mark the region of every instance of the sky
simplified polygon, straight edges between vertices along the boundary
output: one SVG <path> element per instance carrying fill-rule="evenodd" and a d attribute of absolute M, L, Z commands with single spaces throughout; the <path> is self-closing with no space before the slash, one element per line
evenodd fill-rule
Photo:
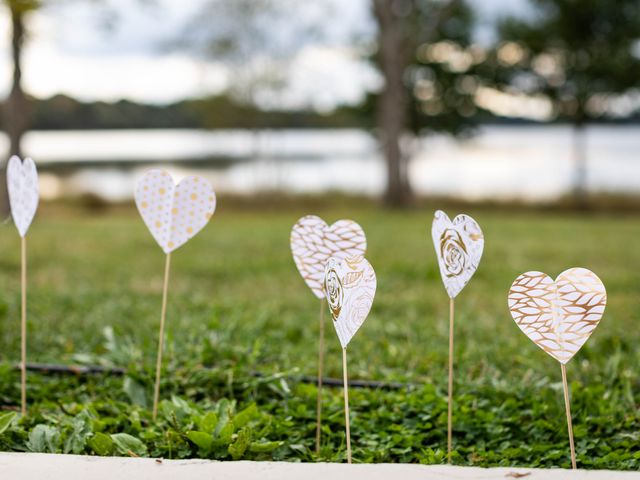
<path fill-rule="evenodd" d="M 28 24 L 30 34 L 24 55 L 24 87 L 29 94 L 42 98 L 61 93 L 87 101 L 114 101 L 122 99 L 151 103 L 167 103 L 185 98 L 214 94 L 223 90 L 233 78 L 229 69 L 186 48 L 179 48 L 177 42 L 189 28 L 207 0 L 105 0 L 108 7 L 98 8 L 83 0 L 54 0 L 50 6 L 32 15 Z M 324 42 L 301 45 L 286 66 L 286 89 L 278 98 L 279 106 L 296 107 L 305 106 L 327 111 L 340 104 L 358 103 L 366 93 L 380 85 L 380 78 L 371 66 L 362 61 L 351 39 L 366 38 L 374 32 L 368 0 L 309 0 L 300 17 L 310 25 L 321 25 Z M 490 42 L 492 38 L 491 25 L 500 14 L 527 14 L 528 0 L 469 0 L 478 13 L 480 24 L 475 35 L 480 42 Z M 0 9 L 0 97 L 8 94 L 11 73 L 10 52 L 10 24 L 6 9 Z M 282 35 L 282 28 L 275 24 L 273 35 Z"/>

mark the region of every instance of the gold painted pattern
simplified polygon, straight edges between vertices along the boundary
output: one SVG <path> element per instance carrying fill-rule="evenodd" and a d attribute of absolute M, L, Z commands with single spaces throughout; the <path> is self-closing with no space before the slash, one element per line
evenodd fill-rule
<path fill-rule="evenodd" d="M 484 240 L 482 232 L 477 222 L 469 216 L 464 214 L 456 216 L 452 222 L 446 214 L 440 210 L 435 212 L 432 228 L 432 237 L 437 256 L 442 279 L 446 290 L 450 298 L 455 298 L 466 285 L 477 269 L 483 252 Z"/>
<path fill-rule="evenodd" d="M 216 206 L 216 198 L 211 184 L 200 176 L 188 176 L 184 178 L 176 185 L 170 174 L 166 171 L 154 169 L 149 171 L 138 181 L 135 191 L 135 201 L 142 218 L 153 236 L 165 253 L 170 253 L 188 241 L 206 225 L 213 214 Z"/>
<path fill-rule="evenodd" d="M 542 349 L 561 363 L 566 364 L 578 351 L 590 336 L 602 317 L 605 309 L 607 297 L 604 285 L 594 273 L 584 268 L 572 268 L 560 274 L 555 282 L 544 273 L 532 271 L 520 275 L 514 282 L 509 292 L 508 303 L 512 316 L 521 330 Z"/>
<path fill-rule="evenodd" d="M 366 319 L 372 306 L 377 284 L 375 272 L 369 262 L 362 255 L 343 259 L 333 257 L 328 260 L 326 264 L 323 283 L 326 298 L 329 305 L 337 335 L 344 349 Z"/>
<path fill-rule="evenodd" d="M 316 297 L 320 298 L 324 297 L 323 283 L 324 279 L 326 262 L 332 256 L 340 259 L 355 256 L 363 256 L 366 251 L 366 239 L 363 229 L 355 222 L 351 220 L 340 220 L 329 226 L 319 217 L 310 215 L 301 218 L 293 227 L 291 232 L 290 241 L 293 258 L 297 268 L 303 278 Z"/>

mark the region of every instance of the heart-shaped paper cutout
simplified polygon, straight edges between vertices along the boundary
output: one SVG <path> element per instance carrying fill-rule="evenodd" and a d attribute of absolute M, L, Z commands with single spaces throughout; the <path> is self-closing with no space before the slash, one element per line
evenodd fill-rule
<path fill-rule="evenodd" d="M 511 314 L 519 328 L 542 349 L 561 363 L 566 364 L 577 352 L 587 340 L 603 316 L 607 298 L 605 287 L 599 278 L 592 272 L 583 268 L 572 268 L 560 274 L 555 282 L 544 273 L 533 271 L 522 274 L 514 281 L 509 292 L 508 303 Z"/>
<path fill-rule="evenodd" d="M 331 256 L 341 259 L 356 256 L 364 256 L 366 251 L 366 239 L 363 229 L 355 222 L 351 220 L 340 220 L 329 226 L 319 217 L 311 215 L 300 218 L 291 231 L 290 242 L 294 261 L 301 275 L 316 297 L 323 299 L 324 295 L 323 283 L 326 263 Z"/>
<path fill-rule="evenodd" d="M 323 284 L 326 298 L 334 321 L 334 325 L 342 347 L 345 349 L 351 339 L 364 322 L 372 306 L 376 290 L 376 275 L 370 264 L 362 255 L 345 259 L 331 257 L 326 264 Z"/>
<path fill-rule="evenodd" d="M 167 172 L 160 170 L 150 170 L 138 181 L 135 192 L 135 200 L 139 211 L 150 232 L 165 253 L 170 253 L 185 243 L 205 226 L 215 211 L 216 199 L 213 189 L 209 182 L 199 176 L 187 176 L 176 185 L 173 179 Z"/>
<path fill-rule="evenodd" d="M 468 215 L 463 214 L 456 216 L 452 222 L 444 212 L 437 210 L 432 225 L 432 237 L 438 260 L 441 276 L 446 290 L 450 298 L 455 298 L 466 285 L 477 269 L 483 252 L 484 240 L 482 230 L 476 221 Z"/>
<path fill-rule="evenodd" d="M 18 156 L 12 156 L 8 162 L 7 173 L 7 184 L 12 217 L 21 237 L 25 236 L 35 215 L 38 206 L 39 196 L 37 170 L 34 161 L 30 158 L 26 158 L 22 162 Z"/>

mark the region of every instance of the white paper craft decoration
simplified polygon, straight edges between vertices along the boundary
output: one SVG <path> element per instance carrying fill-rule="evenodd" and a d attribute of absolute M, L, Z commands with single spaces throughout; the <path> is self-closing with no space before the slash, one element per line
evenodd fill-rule
<path fill-rule="evenodd" d="M 483 252 L 484 240 L 482 231 L 476 221 L 468 215 L 463 214 L 456 216 L 452 222 L 444 212 L 439 210 L 435 212 L 432 228 L 432 237 L 438 260 L 441 276 L 446 290 L 450 298 L 455 298 L 466 285 L 477 269 Z"/>
<path fill-rule="evenodd" d="M 566 364 L 579 350 L 597 326 L 604 313 L 607 297 L 604 285 L 594 273 L 584 268 L 572 268 L 560 274 L 555 282 L 546 274 L 534 271 L 522 274 L 514 282 L 509 292 L 508 303 L 510 311 L 517 325 L 530 339 L 546 352 L 561 363 Z"/>
<path fill-rule="evenodd" d="M 185 243 L 203 228 L 208 222 L 215 210 L 216 204 L 216 196 L 210 183 L 201 177 L 195 176 L 187 176 L 176 185 L 173 179 L 165 170 L 149 170 L 138 182 L 135 192 L 135 200 L 140 213 L 151 234 L 166 254 L 173 251 Z"/>
<path fill-rule="evenodd" d="M 38 173 L 34 162 L 31 158 L 27 158 L 22 162 L 18 156 L 12 156 L 8 162 L 7 173 L 7 182 L 11 213 L 15 224 L 21 237 L 25 236 L 35 215 L 38 205 L 39 198 L 38 181 Z"/>
<path fill-rule="evenodd" d="M 332 256 L 340 259 L 357 256 L 365 256 L 367 244 L 363 229 L 355 222 L 351 220 L 338 220 L 329 227 L 322 218 L 312 215 L 301 217 L 292 229 L 290 239 L 291 248 L 295 264 L 303 278 L 316 297 L 324 298 L 323 284 L 326 262 Z"/>
<path fill-rule="evenodd" d="M 341 260 L 335 257 L 330 258 L 327 262 L 325 269 L 324 284 L 325 295 L 330 309 L 336 331 L 342 347 L 346 348 L 351 339 L 364 322 L 372 306 L 376 290 L 376 275 L 370 264 L 362 255 Z"/>

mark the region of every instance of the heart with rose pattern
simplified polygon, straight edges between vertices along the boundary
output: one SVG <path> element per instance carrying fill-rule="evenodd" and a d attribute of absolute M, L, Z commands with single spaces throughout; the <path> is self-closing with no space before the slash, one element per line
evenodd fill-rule
<path fill-rule="evenodd" d="M 370 263 L 362 256 L 358 256 L 345 259 L 333 257 L 327 261 L 324 276 L 324 292 L 334 321 L 334 325 L 342 347 L 346 348 L 351 339 L 364 322 L 370 311 L 376 291 L 376 275 Z"/>
<path fill-rule="evenodd" d="M 446 290 L 450 298 L 455 298 L 466 285 L 477 269 L 483 252 L 484 240 L 482 231 L 476 221 L 468 215 L 462 214 L 455 217 L 452 222 L 444 212 L 437 210 L 432 225 L 432 237 L 438 260 L 441 276 Z"/>

